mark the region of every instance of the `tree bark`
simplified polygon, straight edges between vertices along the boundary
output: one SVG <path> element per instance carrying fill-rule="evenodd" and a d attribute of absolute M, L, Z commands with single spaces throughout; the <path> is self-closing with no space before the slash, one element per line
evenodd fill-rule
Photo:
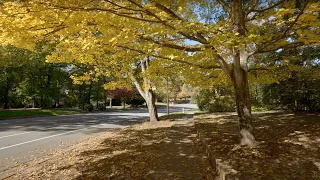
<path fill-rule="evenodd" d="M 91 104 L 91 94 L 92 90 L 93 82 L 94 81 L 90 80 L 89 91 L 88 92 L 87 99 L 86 103 L 89 104 Z"/>
<path fill-rule="evenodd" d="M 168 78 L 166 78 L 166 84 L 167 88 L 166 86 L 167 90 L 167 104 L 166 111 L 167 109 L 167 114 L 168 116 L 170 112 L 169 111 L 169 89 Z"/>
<path fill-rule="evenodd" d="M 83 88 L 83 84 L 79 86 L 79 106 L 81 110 L 84 110 L 84 105 L 83 94 L 82 96 L 83 92 L 82 94 Z"/>
<path fill-rule="evenodd" d="M 235 74 L 242 77 L 240 78 L 242 79 L 236 78 L 235 79 L 234 85 L 235 91 L 236 107 L 238 116 L 239 117 L 240 139 L 240 144 L 243 145 L 253 146 L 255 142 L 254 133 L 254 129 L 252 125 L 251 103 L 248 82 L 248 73 L 242 69 L 240 69 L 237 73 L 235 69 Z"/>
<path fill-rule="evenodd" d="M 109 101 L 109 107 L 112 108 L 112 98 L 110 98 Z"/>
<path fill-rule="evenodd" d="M 33 96 L 33 99 L 32 108 L 35 108 L 35 102 L 36 104 L 35 96 Z"/>
<path fill-rule="evenodd" d="M 154 122 L 159 121 L 159 119 L 157 111 L 156 104 L 155 106 L 156 97 L 152 90 L 151 89 L 144 91 L 141 86 L 140 84 L 134 76 L 131 76 L 131 79 L 138 90 L 138 91 L 142 97 L 143 97 L 146 102 L 149 115 L 150 121 L 150 122 Z"/>
<path fill-rule="evenodd" d="M 154 93 L 153 94 L 152 90 L 150 90 L 146 92 L 146 99 L 145 99 L 147 104 L 150 120 L 150 122 L 154 122 L 159 121 L 156 105 L 155 106 L 156 97 Z"/>
<path fill-rule="evenodd" d="M 254 133 L 254 129 L 252 125 L 251 102 L 248 81 L 248 54 L 245 49 L 246 48 L 236 47 L 237 43 L 233 48 L 233 68 L 231 74 L 231 78 L 235 91 L 236 106 L 239 119 L 240 137 L 240 144 L 243 145 L 253 146 L 255 142 Z M 233 32 L 238 34 L 240 36 L 245 36 L 245 13 L 244 13 L 241 0 L 232 0 L 232 14 L 233 28 Z"/>
<path fill-rule="evenodd" d="M 150 121 L 150 122 L 154 122 L 159 121 L 159 119 L 156 106 L 155 104 L 156 100 L 156 97 L 152 90 L 151 86 L 150 79 L 149 79 L 145 77 L 143 78 L 144 86 L 142 86 L 135 76 L 131 74 L 130 73 L 130 77 L 133 83 L 136 87 L 141 96 L 143 97 L 146 102 L 148 110 Z M 143 61 L 142 60 L 141 65 L 142 72 L 145 72 L 149 65 L 148 66 L 148 61 Z"/>
<path fill-rule="evenodd" d="M 9 77 L 7 74 L 6 79 L 6 86 L 4 96 L 4 109 L 8 109 L 9 107 Z"/>

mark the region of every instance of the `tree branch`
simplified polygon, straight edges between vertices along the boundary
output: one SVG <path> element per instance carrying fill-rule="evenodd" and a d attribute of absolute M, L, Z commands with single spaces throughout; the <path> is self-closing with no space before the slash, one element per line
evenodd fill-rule
<path fill-rule="evenodd" d="M 298 47 L 305 45 L 303 42 L 293 42 L 291 43 L 290 43 L 279 46 L 274 47 L 270 49 L 267 49 L 261 48 L 254 52 L 253 54 L 261 53 L 265 53 L 275 51 L 279 49 L 284 49 Z"/>
<path fill-rule="evenodd" d="M 248 14 L 251 12 L 260 12 L 260 13 L 268 10 L 276 7 L 277 6 L 278 6 L 286 1 L 287 0 L 280 0 L 279 2 L 272 5 L 263 9 L 251 9 L 251 11 L 248 11 L 247 15 Z"/>
<path fill-rule="evenodd" d="M 146 98 L 145 93 L 145 92 L 142 87 L 141 85 L 135 76 L 131 74 L 129 74 L 129 76 L 131 80 L 136 87 L 140 94 L 144 99 Z"/>
<path fill-rule="evenodd" d="M 170 44 L 165 42 L 157 41 L 150 37 L 140 36 L 140 39 L 153 42 L 153 43 L 158 44 L 162 46 L 174 49 L 182 50 L 186 51 L 191 52 L 201 51 L 201 48 L 192 47 L 180 46 L 175 44 L 171 44 L 170 42 Z"/>
<path fill-rule="evenodd" d="M 122 6 L 109 0 L 104 0 L 107 2 L 119 8 L 129 10 L 131 11 L 142 12 L 141 10 L 129 8 L 124 6 Z"/>
<path fill-rule="evenodd" d="M 303 13 L 307 5 L 309 0 L 306 0 L 306 1 L 303 7 L 296 17 L 294 21 L 279 35 L 271 40 L 271 41 L 268 42 L 262 47 L 265 48 L 271 44 L 272 44 L 276 42 L 285 37 L 286 33 L 290 30 L 291 30 L 294 25 L 295 25 L 299 18 Z"/>
<path fill-rule="evenodd" d="M 142 5 L 138 3 L 133 0 L 128 0 L 128 1 L 142 9 L 144 9 L 144 12 L 148 14 L 147 15 L 151 16 L 157 19 L 159 21 L 155 23 L 160 23 L 174 30 L 178 30 L 175 27 L 167 23 L 167 21 L 163 20 L 154 13 L 149 10 L 144 8 L 143 5 Z M 188 33 L 180 31 L 177 32 L 177 33 L 191 40 L 196 41 L 203 44 L 208 44 L 207 40 L 199 33 L 197 33 L 196 37 Z M 165 12 L 175 19 L 183 21 L 183 19 L 182 19 L 169 9 L 161 4 L 160 3 L 156 3 L 156 7 L 160 10 Z"/>
<path fill-rule="evenodd" d="M 157 2 L 155 5 L 157 8 L 163 11 L 169 15 L 173 18 L 177 20 L 184 21 L 183 19 L 176 14 L 170 9 L 163 5 Z M 196 36 L 199 40 L 206 43 L 207 40 L 203 36 L 201 33 L 197 33 Z"/>
<path fill-rule="evenodd" d="M 212 65 L 203 65 L 197 64 L 190 62 L 182 60 L 183 59 L 171 58 L 159 55 L 152 55 L 148 54 L 145 52 L 141 50 L 136 49 L 125 46 L 119 46 L 119 47 L 129 50 L 137 52 L 144 55 L 152 56 L 158 58 L 169 60 L 169 61 L 176 62 L 189 65 L 192 66 L 193 66 L 205 69 L 221 69 L 221 67 L 220 66 Z"/>
<path fill-rule="evenodd" d="M 227 3 L 223 0 L 217 0 L 218 3 L 221 4 L 224 9 L 230 14 L 231 9 Z"/>
<path fill-rule="evenodd" d="M 253 67 L 255 68 L 250 68 L 249 67 L 248 72 L 262 70 L 267 70 L 265 71 L 271 70 L 266 67 Z"/>
<path fill-rule="evenodd" d="M 94 7 L 90 8 L 74 7 L 58 6 L 54 6 L 57 8 L 65 10 L 68 9 L 66 10 L 83 11 L 96 11 L 109 12 L 116 15 L 123 17 L 129 18 L 141 21 L 153 23 L 162 23 L 159 21 L 148 19 L 140 18 L 133 16 L 128 15 L 131 14 L 136 14 L 134 13 L 122 13 L 118 12 L 115 10 L 111 9 L 107 9 Z"/>

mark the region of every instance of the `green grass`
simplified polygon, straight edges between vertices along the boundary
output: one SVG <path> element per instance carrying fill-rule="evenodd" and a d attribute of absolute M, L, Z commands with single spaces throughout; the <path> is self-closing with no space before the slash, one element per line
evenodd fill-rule
<path fill-rule="evenodd" d="M 157 109 L 158 108 L 166 107 L 167 105 L 167 103 L 165 103 L 157 102 L 156 105 Z M 171 105 L 170 103 L 169 107 Z"/>
<path fill-rule="evenodd" d="M 164 115 L 158 118 L 161 120 L 168 120 L 172 119 L 172 120 L 181 118 L 185 115 L 187 115 L 181 112 L 172 114 L 166 115 Z"/>
<path fill-rule="evenodd" d="M 69 114 L 77 114 L 81 112 L 74 110 L 50 109 L 26 109 L 24 110 L 0 110 L 0 119 L 20 118 L 27 117 L 47 116 L 68 115 Z"/>

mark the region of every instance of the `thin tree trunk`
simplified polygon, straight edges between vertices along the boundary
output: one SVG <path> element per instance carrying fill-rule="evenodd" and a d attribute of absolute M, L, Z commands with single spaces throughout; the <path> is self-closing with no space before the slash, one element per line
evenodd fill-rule
<path fill-rule="evenodd" d="M 106 91 L 104 91 L 104 106 L 108 105 L 107 104 L 107 98 Z"/>
<path fill-rule="evenodd" d="M 80 106 L 81 110 L 84 110 L 84 102 L 82 94 L 84 93 L 82 93 L 83 85 L 80 85 L 79 88 L 79 108 Z"/>
<path fill-rule="evenodd" d="M 157 111 L 156 104 L 155 106 L 156 97 L 152 90 L 149 87 L 149 90 L 145 90 L 145 92 L 142 87 L 138 81 L 135 77 L 131 75 L 130 77 L 133 83 L 136 87 L 141 96 L 143 97 L 146 102 L 147 107 L 149 115 L 150 121 L 150 122 L 154 122 L 159 121 L 159 119 Z M 144 80 L 145 82 L 148 80 Z"/>
<path fill-rule="evenodd" d="M 33 99 L 32 108 L 35 108 L 35 102 L 36 104 L 35 100 L 36 102 L 35 97 L 36 96 L 33 96 Z"/>
<path fill-rule="evenodd" d="M 97 87 L 96 96 L 96 109 L 99 109 L 99 90 Z"/>
<path fill-rule="evenodd" d="M 45 103 L 44 107 L 45 105 L 45 108 L 50 108 L 52 104 L 52 101 L 49 101 L 49 97 L 48 90 L 50 90 L 50 88 L 52 76 L 51 73 L 52 75 L 52 69 L 50 66 L 47 74 L 47 78 L 46 89 L 47 89 L 45 94 L 46 94 L 44 102 Z"/>
<path fill-rule="evenodd" d="M 94 81 L 90 80 L 89 90 L 87 98 L 87 102 L 85 103 L 90 104 L 91 104 L 91 94 L 92 90 L 93 82 Z"/>
<path fill-rule="evenodd" d="M 166 106 L 167 111 L 167 115 L 169 115 L 170 111 L 169 113 L 169 91 L 168 78 L 167 79 L 167 108 Z"/>
<path fill-rule="evenodd" d="M 8 109 L 9 107 L 9 78 L 7 74 L 6 79 L 6 86 L 4 96 L 4 109 Z"/>

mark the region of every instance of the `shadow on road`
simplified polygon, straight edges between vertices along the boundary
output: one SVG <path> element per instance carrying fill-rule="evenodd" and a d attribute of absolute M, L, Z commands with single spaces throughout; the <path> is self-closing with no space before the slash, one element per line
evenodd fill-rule
<path fill-rule="evenodd" d="M 110 129 L 119 128 L 134 124 L 134 123 L 141 122 L 148 119 L 148 114 L 146 109 L 140 109 L 136 110 L 118 110 L 114 112 L 97 112 L 85 114 L 80 114 L 60 116 L 44 117 L 17 119 L 6 120 L 0 121 L 0 132 L 8 131 L 12 130 L 27 131 L 40 131 L 61 132 L 72 131 L 85 128 L 90 129 Z M 188 104 L 181 107 L 170 107 L 170 112 L 182 112 L 183 107 L 185 111 L 194 109 L 192 107 L 188 107 Z M 158 108 L 158 114 L 162 115 L 166 112 L 166 108 Z"/>

